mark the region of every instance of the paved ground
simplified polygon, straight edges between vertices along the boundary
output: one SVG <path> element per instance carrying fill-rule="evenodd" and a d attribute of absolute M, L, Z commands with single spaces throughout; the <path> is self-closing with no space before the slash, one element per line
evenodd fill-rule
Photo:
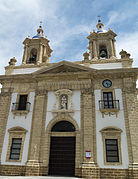
<path fill-rule="evenodd" d="M 79 179 L 81 178 L 71 177 L 61 177 L 57 176 L 59 177 L 47 176 L 27 176 L 29 177 L 21 176 L 0 176 L 0 179 Z"/>

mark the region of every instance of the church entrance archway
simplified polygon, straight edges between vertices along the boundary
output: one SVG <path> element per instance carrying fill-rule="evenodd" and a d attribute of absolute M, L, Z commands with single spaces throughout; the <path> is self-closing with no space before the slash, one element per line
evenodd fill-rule
<path fill-rule="evenodd" d="M 67 121 L 60 121 L 53 126 L 51 130 L 52 133 L 51 138 L 50 150 L 49 167 L 49 175 L 70 176 L 74 176 L 75 174 L 75 151 L 76 141 L 75 132 L 75 128 L 73 124 Z"/>

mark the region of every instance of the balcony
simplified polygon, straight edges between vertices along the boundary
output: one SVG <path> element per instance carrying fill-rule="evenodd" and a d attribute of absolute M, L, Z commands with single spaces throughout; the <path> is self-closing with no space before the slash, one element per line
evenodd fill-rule
<path fill-rule="evenodd" d="M 12 103 L 12 112 L 15 114 L 27 114 L 30 110 L 31 103 L 30 102 L 27 102 L 23 103 Z"/>
<path fill-rule="evenodd" d="M 117 117 L 117 114 L 120 109 L 119 100 L 99 100 L 99 109 L 103 116 L 104 118 L 104 115 L 112 115 L 116 114 Z"/>

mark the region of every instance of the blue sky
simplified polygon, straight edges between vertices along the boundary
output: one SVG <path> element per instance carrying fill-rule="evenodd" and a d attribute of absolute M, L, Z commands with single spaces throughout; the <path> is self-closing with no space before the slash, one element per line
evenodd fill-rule
<path fill-rule="evenodd" d="M 131 53 L 131 56 L 134 60 L 133 66 L 138 68 L 138 0 L 70 0 L 5 0 L 1 0 L 0 5 L 0 70 L 0 74 L 4 74 L 4 67 L 7 66 L 10 58 L 15 56 L 18 61 L 17 65 L 21 64 L 23 52 L 23 47 L 22 43 L 28 35 L 32 36 L 35 35 L 40 21 L 43 21 L 43 27 L 44 33 L 50 41 L 50 45 L 53 50 L 53 52 L 49 62 L 58 62 L 64 60 L 74 61 L 83 59 L 83 53 L 87 50 L 88 44 L 88 40 L 86 38 L 93 29 L 96 29 L 97 19 L 100 14 L 102 22 L 105 26 L 105 29 L 111 28 L 114 32 L 118 34 L 116 41 L 117 56 L 120 58 L 119 53 L 122 49 L 126 50 L 127 52 Z"/>

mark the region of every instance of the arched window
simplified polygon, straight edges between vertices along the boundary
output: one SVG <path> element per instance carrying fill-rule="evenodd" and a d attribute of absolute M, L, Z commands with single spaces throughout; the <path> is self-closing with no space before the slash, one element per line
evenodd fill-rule
<path fill-rule="evenodd" d="M 29 64 L 34 63 L 35 65 L 37 56 L 37 50 L 34 48 L 33 48 L 30 53 L 30 57 L 28 62 Z"/>
<path fill-rule="evenodd" d="M 101 45 L 99 48 L 99 58 L 107 58 L 107 49 L 105 45 Z"/>
<path fill-rule="evenodd" d="M 75 130 L 75 128 L 73 124 L 67 121 L 61 121 L 57 123 L 52 127 L 51 131 L 54 132 L 74 132 Z"/>

